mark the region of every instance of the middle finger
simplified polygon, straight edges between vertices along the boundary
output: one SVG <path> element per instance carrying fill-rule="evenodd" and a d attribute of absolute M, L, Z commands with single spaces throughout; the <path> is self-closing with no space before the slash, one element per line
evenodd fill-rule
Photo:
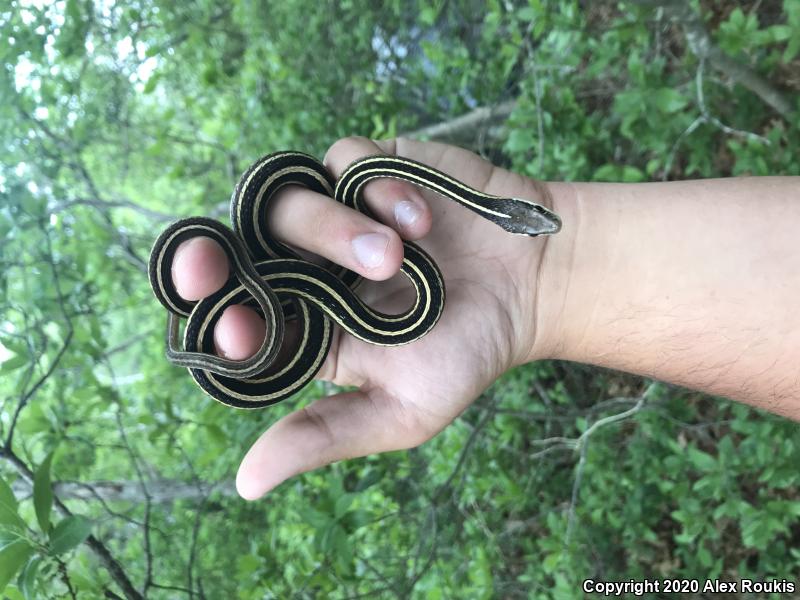
<path fill-rule="evenodd" d="M 378 281 L 387 279 L 398 272 L 403 258 L 402 240 L 394 230 L 353 209 L 306 188 L 295 186 L 287 186 L 280 190 L 270 202 L 268 210 L 268 219 L 271 233 L 278 241 L 313 253 L 354 271 L 367 278 Z"/>

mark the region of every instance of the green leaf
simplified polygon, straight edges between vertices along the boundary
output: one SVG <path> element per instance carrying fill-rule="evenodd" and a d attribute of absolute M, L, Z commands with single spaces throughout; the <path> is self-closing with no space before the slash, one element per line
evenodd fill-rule
<path fill-rule="evenodd" d="M 335 502 L 334 513 L 335 518 L 339 519 L 346 513 L 353 501 L 356 495 L 347 493 L 338 497 Z"/>
<path fill-rule="evenodd" d="M 22 594 L 16 586 L 12 584 L 7 587 L 4 592 L 3 600 L 25 600 Z"/>
<path fill-rule="evenodd" d="M 646 178 L 644 174 L 641 170 L 636 167 L 627 165 L 623 167 L 622 176 L 622 182 L 640 182 L 645 180 Z"/>
<path fill-rule="evenodd" d="M 597 169 L 592 176 L 592 180 L 597 181 L 617 181 L 619 174 L 619 169 L 616 165 L 606 164 Z"/>
<path fill-rule="evenodd" d="M 688 452 L 689 458 L 691 462 L 698 470 L 706 472 L 714 470 L 717 466 L 717 462 L 713 456 L 694 447 L 689 447 Z"/>
<path fill-rule="evenodd" d="M 143 91 L 144 94 L 148 94 L 152 93 L 155 89 L 159 81 L 160 77 L 159 73 L 153 73 L 149 78 L 145 84 Z"/>
<path fill-rule="evenodd" d="M 438 11 L 434 8 L 429 6 L 427 6 L 420 9 L 418 17 L 423 24 L 430 26 L 434 24 L 438 15 Z"/>
<path fill-rule="evenodd" d="M 337 525 L 331 533 L 333 549 L 335 553 L 341 569 L 346 571 L 348 567 L 352 563 L 353 557 L 352 547 L 344 529 L 338 526 Z"/>
<path fill-rule="evenodd" d="M 14 355 L 0 365 L 0 373 L 8 373 L 24 366 L 29 363 L 29 358 L 23 355 Z"/>
<path fill-rule="evenodd" d="M 50 473 L 53 454 L 52 451 L 44 460 L 35 473 L 33 490 L 35 510 L 38 522 L 43 533 L 48 534 L 50 526 L 50 517 L 53 500 L 53 496 Z"/>
<path fill-rule="evenodd" d="M 645 170 L 648 176 L 653 176 L 656 172 L 662 165 L 662 160 L 653 158 L 649 160 L 646 165 L 646 169 Z"/>
<path fill-rule="evenodd" d="M 784 52 L 782 58 L 785 63 L 789 63 L 800 51 L 800 35 L 796 35 L 790 39 Z"/>
<path fill-rule="evenodd" d="M 19 586 L 25 599 L 26 600 L 36 600 L 36 578 L 42 559 L 40 556 L 35 556 L 30 559 L 20 575 Z"/>
<path fill-rule="evenodd" d="M 0 506 L 6 506 L 16 514 L 18 505 L 13 492 L 10 487 L 2 477 L 0 477 Z"/>
<path fill-rule="evenodd" d="M 731 13 L 729 17 L 729 22 L 739 28 L 743 28 L 745 26 L 746 20 L 745 16 L 741 8 L 737 7 Z"/>
<path fill-rule="evenodd" d="M 306 522 L 312 527 L 317 530 L 321 530 L 330 525 L 331 521 L 330 516 L 315 509 L 309 506 L 307 506 L 298 508 L 298 512 L 305 522 Z"/>
<path fill-rule="evenodd" d="M 369 469 L 364 476 L 358 483 L 356 486 L 356 492 L 362 492 L 381 480 L 381 472 L 377 469 Z"/>
<path fill-rule="evenodd" d="M 787 25 L 773 25 L 767 29 L 772 40 L 776 42 L 786 41 L 790 39 L 792 35 L 792 28 Z"/>
<path fill-rule="evenodd" d="M 544 572 L 548 573 L 552 572 L 561 561 L 563 557 L 561 553 L 551 553 L 545 557 L 543 562 Z"/>
<path fill-rule="evenodd" d="M 50 536 L 50 548 L 54 555 L 60 555 L 74 548 L 84 541 L 91 534 L 92 522 L 80 515 L 73 515 L 62 520 L 53 530 Z"/>
<path fill-rule="evenodd" d="M 537 142 L 537 137 L 531 129 L 523 127 L 510 132 L 506 143 L 506 147 L 509 152 L 516 153 L 522 153 L 536 146 Z"/>
<path fill-rule="evenodd" d="M 225 446 L 228 442 L 228 437 L 224 430 L 218 425 L 214 424 L 206 424 L 207 431 L 209 438 L 221 446 Z"/>
<path fill-rule="evenodd" d="M 653 91 L 653 100 L 656 106 L 661 112 L 668 113 L 673 113 L 679 111 L 687 105 L 688 100 L 675 89 L 663 87 Z"/>
<path fill-rule="evenodd" d="M 5 525 L 14 528 L 25 529 L 25 523 L 18 514 L 18 505 L 13 492 L 9 486 L 1 476 L 0 479 L 0 526 Z"/>
<path fill-rule="evenodd" d="M 20 539 L 4 546 L 0 551 L 0 592 L 4 591 L 7 585 L 34 552 L 34 548 L 25 540 Z"/>
<path fill-rule="evenodd" d="M 241 580 L 251 577 L 263 564 L 263 560 L 258 556 L 251 554 L 247 554 L 245 555 L 239 556 L 236 562 L 237 566 L 237 577 Z"/>

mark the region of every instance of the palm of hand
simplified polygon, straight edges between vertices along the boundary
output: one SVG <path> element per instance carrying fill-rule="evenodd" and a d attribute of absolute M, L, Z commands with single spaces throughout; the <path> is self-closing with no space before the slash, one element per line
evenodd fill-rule
<path fill-rule="evenodd" d="M 393 405 L 386 427 L 395 429 L 408 446 L 427 440 L 449 423 L 496 378 L 515 363 L 522 341 L 516 338 L 526 327 L 520 327 L 519 318 L 527 313 L 515 304 L 519 273 L 512 273 L 507 265 L 515 263 L 514 250 L 526 242 L 508 234 L 464 208 L 430 193 L 425 193 L 434 214 L 431 232 L 418 243 L 435 258 L 444 276 L 446 289 L 446 305 L 440 321 L 424 338 L 404 346 L 387 348 L 368 344 L 338 331 L 328 360 L 319 376 L 337 384 L 359 386 L 373 402 Z M 411 288 L 401 275 L 387 282 L 364 281 L 359 289 L 360 296 L 371 306 L 388 313 L 399 313 L 413 301 Z M 472 153 L 453 148 L 451 152 L 468 155 L 458 171 L 449 170 L 450 174 L 474 187 L 497 195 L 524 196 L 526 190 L 506 186 L 502 190 L 486 185 L 484 171 L 496 169 Z M 449 156 L 445 155 L 436 163 L 428 160 L 429 165 L 446 170 Z M 412 159 L 424 161 L 428 158 L 411 155 Z"/>
<path fill-rule="evenodd" d="M 426 192 L 423 197 L 432 215 L 430 231 L 418 243 L 436 260 L 445 278 L 446 304 L 440 322 L 422 339 L 402 347 L 376 347 L 336 330 L 331 350 L 317 378 L 360 389 L 324 398 L 279 420 L 263 434 L 246 455 L 236 477 L 240 495 L 253 500 L 291 476 L 345 458 L 420 445 L 448 424 L 501 373 L 529 355 L 535 329 L 533 319 L 535 298 L 532 292 L 541 254 L 542 240 L 512 235 L 453 202 Z M 541 193 L 533 181 L 498 168 L 470 152 L 450 146 L 401 140 L 376 144 L 357 138 L 337 152 L 336 144 L 328 154 L 335 173 L 361 155 L 380 153 L 393 153 L 422 162 L 443 171 L 473 187 L 494 195 L 538 199 Z M 389 313 L 399 313 L 413 301 L 410 287 L 401 275 L 386 281 L 363 281 L 358 294 L 373 308 Z"/>

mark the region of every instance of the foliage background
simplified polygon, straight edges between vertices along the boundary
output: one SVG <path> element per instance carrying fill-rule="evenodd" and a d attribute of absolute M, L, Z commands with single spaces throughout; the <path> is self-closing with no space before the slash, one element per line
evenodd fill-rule
<path fill-rule="evenodd" d="M 800 4 L 794 0 L 621 2 L 489 0 L 273 2 L 60 1 L 6 0 L 0 10 L 0 154 L 0 476 L 0 585 L 6 598 L 286 598 L 291 597 L 574 598 L 584 577 L 617 580 L 646 577 L 797 580 L 800 575 L 800 440 L 797 424 L 718 399 L 612 372 L 555 362 L 530 365 L 506 374 L 453 425 L 422 448 L 341 463 L 287 482 L 262 501 L 248 504 L 234 496 L 231 480 L 247 446 L 275 419 L 325 391 L 317 384 L 278 408 L 252 413 L 231 411 L 213 402 L 163 359 L 163 312 L 150 295 L 144 267 L 151 242 L 169 219 L 198 214 L 221 215 L 237 176 L 258 155 L 284 147 L 322 154 L 330 143 L 345 135 L 434 137 L 472 148 L 496 162 L 543 179 L 637 181 L 742 175 L 799 174 Z"/>

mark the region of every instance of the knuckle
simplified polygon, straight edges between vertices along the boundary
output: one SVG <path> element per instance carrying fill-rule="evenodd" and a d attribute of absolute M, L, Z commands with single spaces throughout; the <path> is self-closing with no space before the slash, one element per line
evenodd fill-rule
<path fill-rule="evenodd" d="M 381 140 L 373 140 L 373 142 L 380 147 L 383 153 L 390 155 L 397 155 L 397 145 L 403 138 L 396 138 L 389 138 Z"/>
<path fill-rule="evenodd" d="M 399 449 L 407 449 L 417 447 L 429 440 L 437 433 L 438 429 L 433 426 L 429 420 L 414 407 L 401 403 L 396 403 L 393 408 L 395 421 L 398 427 L 398 434 L 397 438 Z"/>
<path fill-rule="evenodd" d="M 368 199 L 374 202 L 377 201 L 382 204 L 392 207 L 397 200 L 403 198 L 408 194 L 408 190 L 412 187 L 410 183 L 394 179 L 381 179 L 376 181 L 370 182 L 375 184 L 374 188 L 367 187 L 364 193 L 369 195 Z"/>
<path fill-rule="evenodd" d="M 301 413 L 309 425 L 320 434 L 320 439 L 323 440 L 323 447 L 330 448 L 334 446 L 336 441 L 336 437 L 333 431 L 323 413 L 319 411 L 319 407 L 313 404 L 301 409 Z"/>
<path fill-rule="evenodd" d="M 328 240 L 332 229 L 336 230 L 336 206 L 332 203 L 323 203 L 311 210 L 308 216 L 307 225 L 304 229 L 302 235 L 304 243 L 309 244 L 315 247 L 326 244 L 326 240 Z"/>
<path fill-rule="evenodd" d="M 325 155 L 323 160 L 323 164 L 328 165 L 332 156 L 341 154 L 347 156 L 357 154 L 360 149 L 371 143 L 368 139 L 362 136 L 349 136 L 338 140 L 331 145 Z"/>

